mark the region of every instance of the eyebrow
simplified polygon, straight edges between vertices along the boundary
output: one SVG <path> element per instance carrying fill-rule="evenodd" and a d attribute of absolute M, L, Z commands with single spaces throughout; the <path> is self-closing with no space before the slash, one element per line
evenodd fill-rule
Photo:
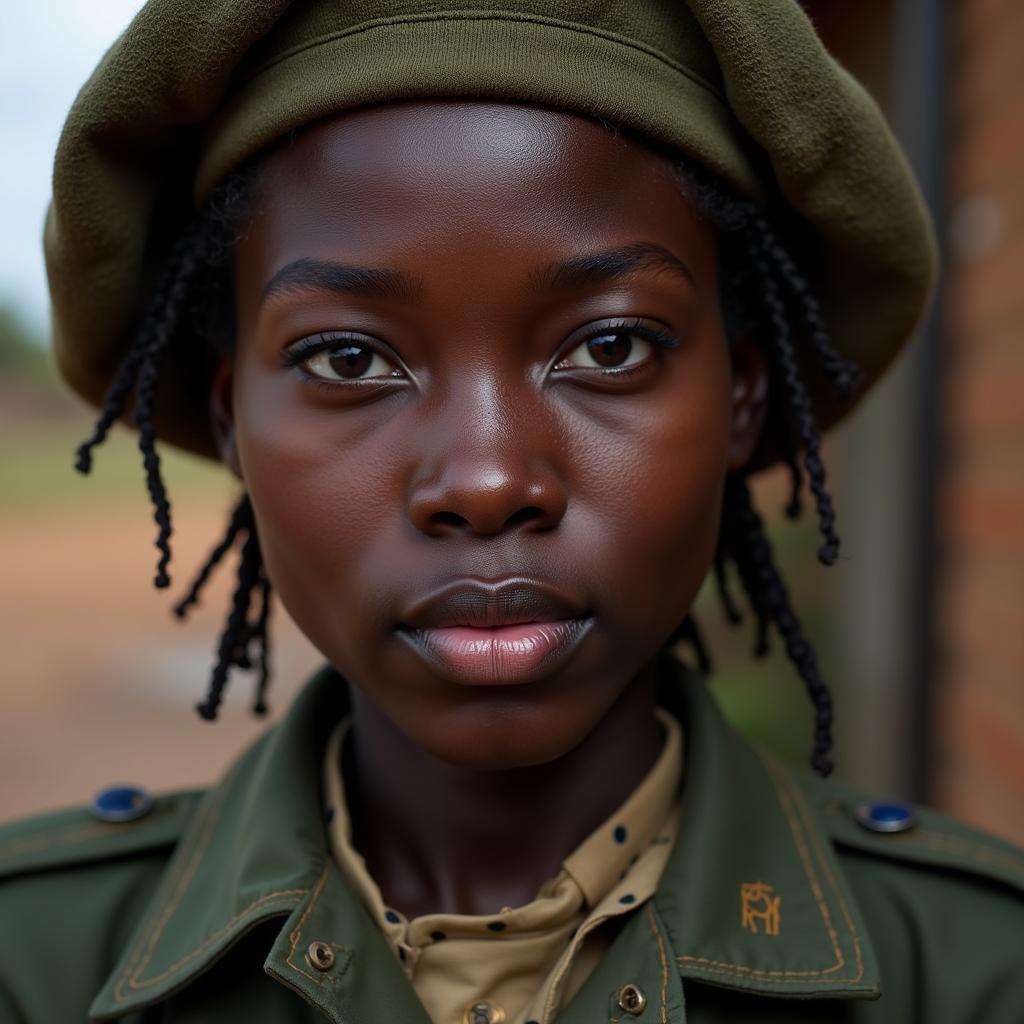
<path fill-rule="evenodd" d="M 421 282 L 412 275 L 396 270 L 365 267 L 312 258 L 301 258 L 287 264 L 275 273 L 262 290 L 261 303 L 280 296 L 312 291 L 323 291 L 332 293 L 377 298 L 386 298 L 404 302 L 414 302 L 422 292 Z"/>
<path fill-rule="evenodd" d="M 561 262 L 550 264 L 531 275 L 533 285 L 539 289 L 572 288 L 584 288 L 610 282 L 638 271 L 667 272 L 683 279 L 691 286 L 695 285 L 694 276 L 686 264 L 666 248 L 652 242 L 636 242 L 623 247 L 571 258 Z"/>

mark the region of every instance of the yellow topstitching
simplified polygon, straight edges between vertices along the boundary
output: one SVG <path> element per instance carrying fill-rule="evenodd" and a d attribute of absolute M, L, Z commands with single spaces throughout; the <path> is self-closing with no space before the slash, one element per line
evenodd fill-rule
<path fill-rule="evenodd" d="M 810 852 L 804 839 L 803 828 L 795 813 L 795 800 L 788 782 L 771 763 L 763 759 L 768 770 L 799 854 L 802 866 L 830 939 L 836 959 L 834 964 L 824 969 L 799 971 L 761 969 L 698 957 L 684 955 L 676 957 L 677 962 L 699 965 L 708 973 L 740 974 L 780 984 L 799 983 L 808 978 L 817 978 L 821 984 L 846 984 L 860 980 L 863 975 L 863 967 L 860 956 L 860 944 L 836 881 L 823 858 L 819 858 L 829 877 L 829 881 L 840 905 L 850 931 L 858 964 L 858 973 L 852 978 L 827 978 L 823 976 L 842 969 L 845 961 L 836 931 L 832 924 L 825 898 L 810 859 Z"/>

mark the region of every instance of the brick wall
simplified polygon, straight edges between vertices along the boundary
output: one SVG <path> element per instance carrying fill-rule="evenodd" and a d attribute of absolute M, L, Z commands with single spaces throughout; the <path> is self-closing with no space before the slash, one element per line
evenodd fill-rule
<path fill-rule="evenodd" d="M 1024 321 L 1024 21 L 1024 5 L 1017 0 L 972 0 L 952 5 L 949 255 L 946 270 L 949 346 L 945 401 L 947 458 L 944 467 L 941 519 L 943 542 L 939 629 L 941 675 L 937 697 L 935 801 L 952 813 L 1024 843 Z"/>

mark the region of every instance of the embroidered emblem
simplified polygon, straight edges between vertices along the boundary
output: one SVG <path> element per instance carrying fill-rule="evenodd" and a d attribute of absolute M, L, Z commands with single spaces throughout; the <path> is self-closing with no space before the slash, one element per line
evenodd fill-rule
<path fill-rule="evenodd" d="M 773 886 L 760 882 L 744 883 L 741 887 L 742 913 L 742 927 L 755 934 L 759 934 L 758 919 L 763 923 L 764 934 L 771 936 L 778 936 L 780 931 L 780 914 L 781 896 L 773 896 Z"/>

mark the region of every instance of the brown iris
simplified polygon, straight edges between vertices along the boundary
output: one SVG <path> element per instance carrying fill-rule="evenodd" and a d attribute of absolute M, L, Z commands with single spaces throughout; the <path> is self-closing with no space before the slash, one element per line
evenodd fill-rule
<path fill-rule="evenodd" d="M 612 334 L 606 334 L 588 340 L 587 349 L 590 356 L 598 365 L 608 367 L 620 366 L 630 355 L 632 351 L 632 341 L 628 335 Z"/>
<path fill-rule="evenodd" d="M 356 379 L 364 375 L 371 366 L 374 354 L 372 350 L 367 347 L 353 344 L 331 349 L 328 358 L 329 364 L 333 372 L 343 379 Z"/>

